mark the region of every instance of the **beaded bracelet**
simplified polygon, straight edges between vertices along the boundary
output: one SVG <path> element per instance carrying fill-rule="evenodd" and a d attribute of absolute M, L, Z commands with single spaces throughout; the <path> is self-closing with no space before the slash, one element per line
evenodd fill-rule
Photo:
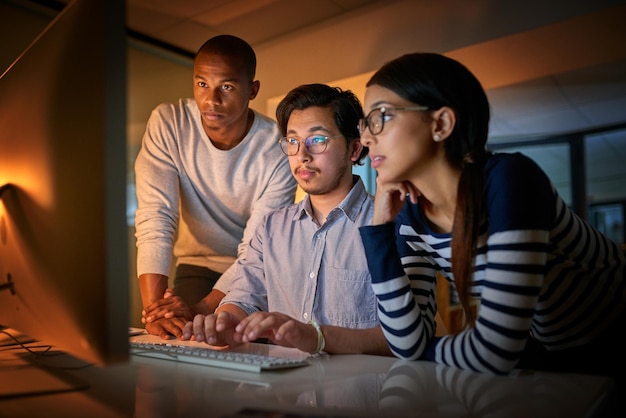
<path fill-rule="evenodd" d="M 318 354 L 324 350 L 325 346 L 325 339 L 319 324 L 314 320 L 310 320 L 307 324 L 310 325 L 316 330 L 317 334 L 317 345 L 316 350 L 311 354 Z"/>

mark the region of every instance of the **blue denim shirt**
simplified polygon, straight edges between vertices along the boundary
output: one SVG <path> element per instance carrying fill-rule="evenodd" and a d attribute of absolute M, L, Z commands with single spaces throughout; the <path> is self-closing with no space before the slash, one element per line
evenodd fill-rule
<path fill-rule="evenodd" d="M 251 240 L 245 258 L 237 260 L 235 275 L 228 292 L 220 304 L 231 303 L 241 307 L 249 314 L 255 311 L 281 312 L 303 322 L 315 319 L 318 323 L 360 329 L 378 327 L 376 299 L 371 287 L 371 278 L 358 228 L 369 224 L 373 215 L 373 197 L 367 193 L 361 179 L 355 175 L 357 180 L 350 192 L 342 202 L 330 212 L 325 223 L 320 227 L 313 219 L 309 195 L 300 202 L 271 212 L 262 221 Z"/>

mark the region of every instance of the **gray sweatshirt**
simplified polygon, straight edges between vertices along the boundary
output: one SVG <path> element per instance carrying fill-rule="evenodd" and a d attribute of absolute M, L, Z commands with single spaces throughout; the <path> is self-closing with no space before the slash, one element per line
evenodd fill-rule
<path fill-rule="evenodd" d="M 272 209 L 293 203 L 297 184 L 290 171 L 288 159 L 281 151 L 277 142 L 280 136 L 279 129 L 274 121 L 256 111 L 252 128 L 241 143 L 229 151 L 215 148 L 202 127 L 200 114 L 194 98 L 180 99 L 176 104 L 159 104 L 151 114 L 135 164 L 136 188 L 138 207 L 135 217 L 137 254 L 137 274 L 152 273 L 169 275 L 174 254 L 178 263 L 203 266 L 218 272 L 225 272 L 234 262 L 237 256 L 244 254 L 252 234 L 264 215 Z M 232 274 L 232 270 L 222 276 L 217 287 L 225 293 Z"/>

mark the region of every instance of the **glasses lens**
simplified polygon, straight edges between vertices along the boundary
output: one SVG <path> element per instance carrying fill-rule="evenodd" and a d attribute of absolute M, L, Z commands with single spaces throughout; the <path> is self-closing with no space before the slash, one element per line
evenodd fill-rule
<path fill-rule="evenodd" d="M 368 126 L 367 119 L 365 118 L 363 118 L 359 120 L 358 127 L 359 134 L 362 136 Z"/>
<path fill-rule="evenodd" d="M 384 118 L 383 112 L 380 107 L 371 111 L 367 117 L 367 121 L 370 131 L 372 135 L 376 135 L 382 132 L 384 124 L 383 118 Z"/>
<path fill-rule="evenodd" d="M 300 144 L 300 141 L 296 138 L 287 138 L 288 154 L 289 155 L 296 155 L 298 152 Z"/>
<path fill-rule="evenodd" d="M 308 151 L 313 154 L 318 154 L 324 152 L 327 146 L 328 138 L 324 136 L 320 135 L 309 136 L 305 141 L 305 145 Z"/>
<path fill-rule="evenodd" d="M 293 138 L 289 138 L 285 137 L 286 138 L 282 138 L 279 142 L 281 149 L 283 153 L 289 156 L 294 155 L 296 155 L 299 147 L 299 142 L 297 139 Z"/>
<path fill-rule="evenodd" d="M 384 116 L 384 108 L 376 108 L 371 111 L 365 118 L 359 120 L 359 124 L 358 127 L 361 137 L 369 127 L 371 135 L 377 135 L 382 131 L 384 122 L 383 120 Z"/>

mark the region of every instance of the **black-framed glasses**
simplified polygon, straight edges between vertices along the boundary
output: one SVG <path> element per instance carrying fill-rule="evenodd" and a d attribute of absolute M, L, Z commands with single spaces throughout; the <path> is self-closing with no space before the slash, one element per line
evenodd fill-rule
<path fill-rule="evenodd" d="M 359 120 L 358 128 L 360 135 L 364 135 L 365 130 L 369 128 L 371 134 L 374 135 L 380 134 L 383 130 L 386 119 L 388 111 L 422 111 L 430 109 L 426 106 L 417 106 L 395 107 L 391 107 L 381 106 L 383 107 L 376 108 L 370 111 L 366 117 Z"/>
<path fill-rule="evenodd" d="M 310 154 L 318 154 L 322 153 L 326 150 L 328 142 L 331 138 L 340 137 L 344 137 L 341 135 L 328 136 L 320 135 L 313 135 L 304 139 L 294 136 L 280 138 L 279 142 L 282 151 L 285 155 L 290 156 L 297 155 L 301 143 L 303 143 Z"/>

